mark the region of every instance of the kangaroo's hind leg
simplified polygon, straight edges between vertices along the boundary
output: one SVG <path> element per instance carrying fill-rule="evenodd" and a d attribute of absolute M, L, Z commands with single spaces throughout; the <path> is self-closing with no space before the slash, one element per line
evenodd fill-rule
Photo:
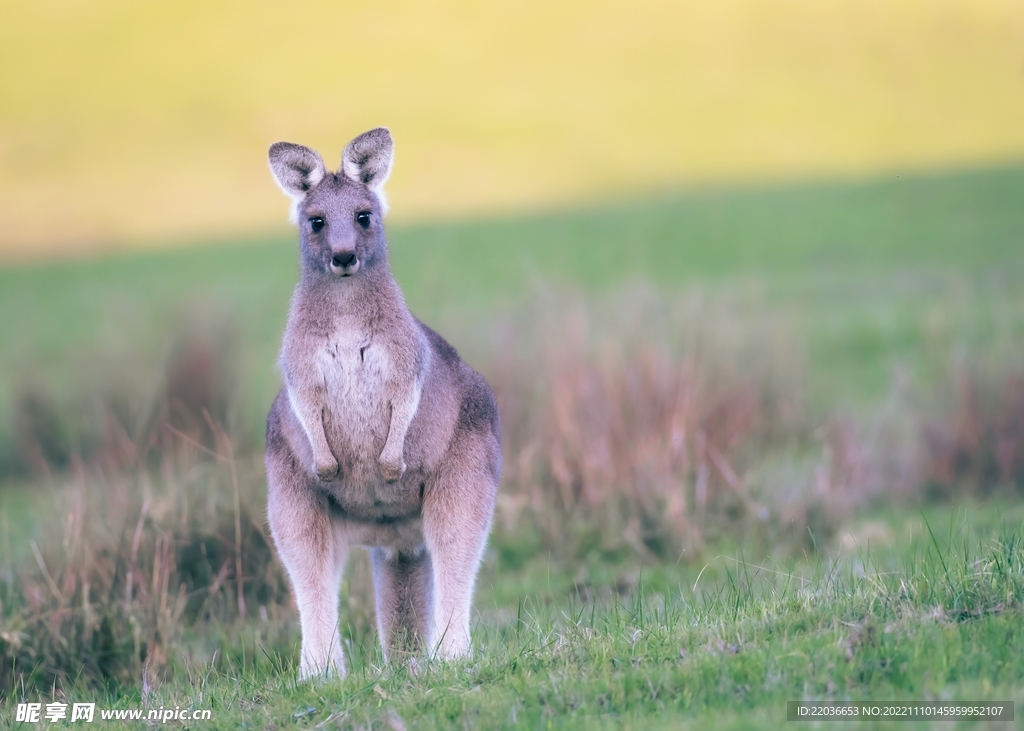
<path fill-rule="evenodd" d="M 430 631 L 433 597 L 433 580 L 430 556 L 423 550 L 410 554 L 403 554 L 376 547 L 370 553 L 371 564 L 373 573 L 378 630 L 385 660 L 389 662 L 401 661 L 401 655 L 409 655 L 424 648 Z"/>
<path fill-rule="evenodd" d="M 500 453 L 496 438 L 489 433 L 458 431 L 444 464 L 436 471 L 424 495 L 423 510 L 424 536 L 431 559 L 434 582 L 434 598 L 428 650 L 443 659 L 461 658 L 470 655 L 470 614 L 475 583 L 490 527 L 495 504 L 500 463 Z"/>
<path fill-rule="evenodd" d="M 321 676 L 345 676 L 344 658 L 339 639 L 338 620 L 339 591 L 348 548 L 334 528 L 326 499 L 315 492 L 307 475 L 286 448 L 277 452 L 268 446 L 267 463 L 268 487 L 268 518 L 276 547 L 290 579 L 299 613 L 302 645 L 300 667 L 300 680 Z"/>

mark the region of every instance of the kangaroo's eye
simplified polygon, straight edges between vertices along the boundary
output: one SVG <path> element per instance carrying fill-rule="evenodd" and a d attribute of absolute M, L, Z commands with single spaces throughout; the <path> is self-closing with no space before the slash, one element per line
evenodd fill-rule
<path fill-rule="evenodd" d="M 370 212 L 365 211 L 361 211 L 356 214 L 356 220 L 359 225 L 364 229 L 368 228 L 370 224 L 371 216 Z"/>
<path fill-rule="evenodd" d="M 314 233 L 319 232 L 323 228 L 325 224 L 325 220 L 321 217 L 313 217 L 309 219 L 310 228 Z"/>

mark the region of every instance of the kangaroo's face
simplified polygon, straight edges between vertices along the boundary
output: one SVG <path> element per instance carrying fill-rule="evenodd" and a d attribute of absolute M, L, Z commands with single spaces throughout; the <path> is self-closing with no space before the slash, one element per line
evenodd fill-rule
<path fill-rule="evenodd" d="M 372 264 L 380 254 L 383 244 L 382 206 L 378 197 L 361 184 L 353 182 L 343 175 L 328 173 L 297 207 L 297 221 L 304 261 L 342 277 L 353 276 L 365 264 Z"/>
<path fill-rule="evenodd" d="M 348 277 L 373 264 L 383 255 L 385 244 L 382 218 L 387 208 L 381 190 L 389 173 L 393 156 L 393 145 L 388 129 L 378 128 L 365 133 L 351 141 L 344 150 L 340 170 L 328 173 L 318 153 L 305 147 L 283 142 L 272 144 L 269 153 L 270 166 L 279 186 L 293 199 L 292 220 L 298 225 L 304 266 L 340 277 Z"/>

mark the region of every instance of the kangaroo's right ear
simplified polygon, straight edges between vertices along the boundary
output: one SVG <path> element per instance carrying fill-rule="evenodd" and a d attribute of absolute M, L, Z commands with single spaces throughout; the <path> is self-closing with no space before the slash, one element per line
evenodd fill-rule
<path fill-rule="evenodd" d="M 269 162 L 271 170 L 278 185 L 294 202 L 292 213 L 293 223 L 297 205 L 302 201 L 310 190 L 320 183 L 327 171 L 319 154 L 304 146 L 286 142 L 276 142 L 269 148 Z"/>

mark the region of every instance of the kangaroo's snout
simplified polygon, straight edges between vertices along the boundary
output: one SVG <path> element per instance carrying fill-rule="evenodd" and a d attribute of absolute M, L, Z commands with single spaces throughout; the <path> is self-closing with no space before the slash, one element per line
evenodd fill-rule
<path fill-rule="evenodd" d="M 332 264 L 337 267 L 347 267 L 352 265 L 356 260 L 356 254 L 353 252 L 343 252 L 332 255 Z"/>
<path fill-rule="evenodd" d="M 353 250 L 336 252 L 332 254 L 331 263 L 331 269 L 333 273 L 342 276 L 349 276 L 356 273 L 359 267 L 358 257 Z"/>

